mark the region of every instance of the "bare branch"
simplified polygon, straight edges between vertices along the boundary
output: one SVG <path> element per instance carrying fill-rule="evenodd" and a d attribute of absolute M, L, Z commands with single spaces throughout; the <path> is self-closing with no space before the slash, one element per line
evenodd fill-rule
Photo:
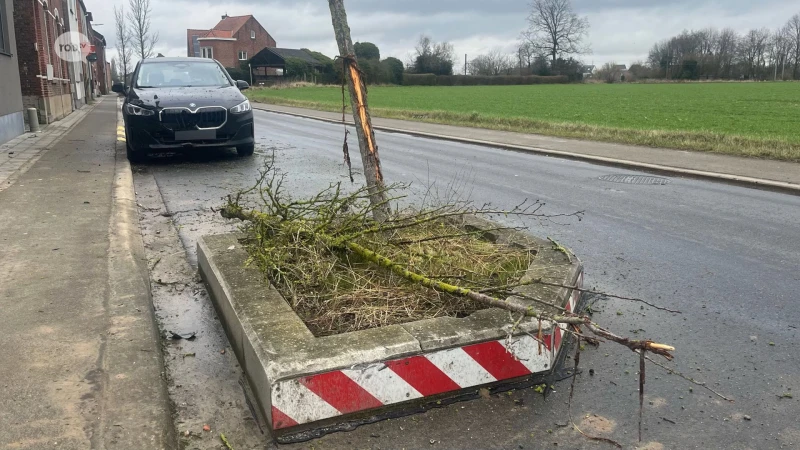
<path fill-rule="evenodd" d="M 677 375 L 685 380 L 686 380 L 707 390 L 723 400 L 733 403 L 735 401 L 719 393 L 711 388 L 704 382 L 699 382 L 679 372 L 660 363 L 645 355 L 645 359 L 654 364 L 660 367 L 665 370 L 671 374 Z"/>
<path fill-rule="evenodd" d="M 126 18 L 123 4 L 119 7 L 114 6 L 115 25 L 116 45 L 119 58 L 117 62 L 119 66 L 119 71 L 123 77 L 123 84 L 127 84 L 127 77 L 131 69 L 131 36 L 129 27 L 125 22 Z"/>
<path fill-rule="evenodd" d="M 530 6 L 531 12 L 528 18 L 529 28 L 523 35 L 527 42 L 540 52 L 549 55 L 554 65 L 558 58 L 586 53 L 589 49 L 583 46 L 583 42 L 588 33 L 589 23 L 587 18 L 578 16 L 573 10 L 570 0 L 533 0 Z"/>
<path fill-rule="evenodd" d="M 154 48 L 160 38 L 158 32 L 151 32 L 151 9 L 150 0 L 128 0 L 129 10 L 127 14 L 128 25 L 134 52 L 140 59 L 146 59 L 152 57 Z"/>
<path fill-rule="evenodd" d="M 639 298 L 628 297 L 616 295 L 594 290 L 581 288 L 576 286 L 547 282 L 540 278 L 537 279 L 505 286 L 495 287 L 490 288 L 480 291 L 484 293 L 497 292 L 509 292 L 515 288 L 527 285 L 536 284 L 547 286 L 564 288 L 578 291 L 582 293 L 588 293 L 623 300 L 642 303 L 655 309 L 676 314 L 682 314 L 682 311 L 674 310 L 659 306 Z"/>

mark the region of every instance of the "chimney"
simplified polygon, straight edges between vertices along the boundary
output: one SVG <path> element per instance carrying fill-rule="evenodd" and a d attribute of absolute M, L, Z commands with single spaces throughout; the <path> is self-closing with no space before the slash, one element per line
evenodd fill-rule
<path fill-rule="evenodd" d="M 227 19 L 229 16 L 226 14 L 225 14 L 221 16 L 222 20 Z"/>

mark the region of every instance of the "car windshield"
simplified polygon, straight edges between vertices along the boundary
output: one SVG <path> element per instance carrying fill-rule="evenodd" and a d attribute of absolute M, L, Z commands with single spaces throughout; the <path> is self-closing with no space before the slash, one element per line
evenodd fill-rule
<path fill-rule="evenodd" d="M 142 64 L 137 77 L 135 87 L 140 88 L 181 87 L 227 87 L 232 85 L 229 79 L 220 66 L 212 61 L 174 61 L 170 62 L 159 62 Z"/>

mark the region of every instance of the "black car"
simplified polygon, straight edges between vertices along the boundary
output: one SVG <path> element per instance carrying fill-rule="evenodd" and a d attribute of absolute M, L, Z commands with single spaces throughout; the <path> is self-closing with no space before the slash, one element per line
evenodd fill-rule
<path fill-rule="evenodd" d="M 250 103 L 241 91 L 250 87 L 245 81 L 234 81 L 222 65 L 213 59 L 193 58 L 153 58 L 139 62 L 132 76 L 130 88 L 115 83 L 113 91 L 125 94 L 123 109 L 128 160 L 141 162 L 151 153 L 178 152 L 210 147 L 235 147 L 240 156 L 251 156 L 254 151 L 254 131 L 253 114 Z"/>

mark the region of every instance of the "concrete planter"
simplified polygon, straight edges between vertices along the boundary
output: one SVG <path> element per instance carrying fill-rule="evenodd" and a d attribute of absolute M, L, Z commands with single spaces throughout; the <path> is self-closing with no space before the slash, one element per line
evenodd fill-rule
<path fill-rule="evenodd" d="M 314 337 L 283 297 L 268 283 L 257 269 L 245 266 L 247 253 L 238 241 L 240 234 L 203 237 L 198 244 L 199 267 L 235 352 L 248 377 L 263 414 L 279 442 L 294 442 L 309 439 L 332 431 L 347 430 L 359 425 L 475 396 L 482 387 L 493 389 L 540 382 L 550 374 L 562 356 L 563 328 L 548 322 L 542 322 L 542 343 L 535 339 L 539 329 L 538 321 L 525 321 L 512 331 L 508 311 L 496 309 L 482 310 L 464 319 L 440 318 L 320 338 Z M 485 232 L 486 239 L 536 249 L 538 254 L 526 277 L 543 277 L 556 284 L 582 285 L 583 273 L 580 261 L 554 249 L 552 243 L 515 231 Z M 533 285 L 520 288 L 520 292 L 571 311 L 580 303 L 580 292 L 567 289 Z M 468 218 L 463 225 L 467 228 L 485 230 L 497 226 L 477 218 Z"/>

